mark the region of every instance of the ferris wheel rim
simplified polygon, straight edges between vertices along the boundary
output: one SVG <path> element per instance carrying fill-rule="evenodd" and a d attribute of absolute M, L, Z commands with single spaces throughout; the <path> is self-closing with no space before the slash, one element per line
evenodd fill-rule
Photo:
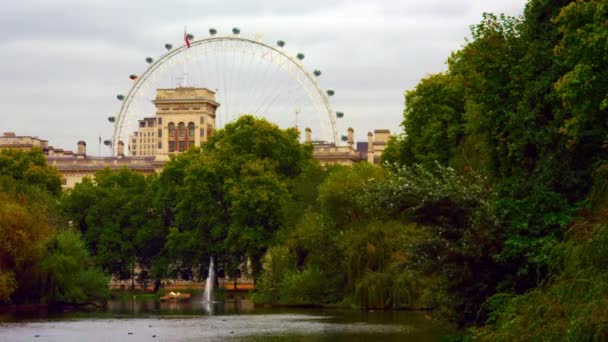
<path fill-rule="evenodd" d="M 197 39 L 189 42 L 189 46 L 185 44 L 168 51 L 152 62 L 149 66 L 134 82 L 129 91 L 122 101 L 122 105 L 115 123 L 111 145 L 114 154 L 116 154 L 117 146 L 123 128 L 123 124 L 129 108 L 135 96 L 142 86 L 157 69 L 170 60 L 191 48 L 208 43 L 220 41 L 238 41 L 257 45 L 272 50 L 288 60 L 293 65 L 308 79 L 313 86 L 317 94 L 323 101 L 323 105 L 327 112 L 331 126 L 330 129 L 334 145 L 338 145 L 338 135 L 336 119 L 333 115 L 333 111 L 328 97 L 319 84 L 316 77 L 306 70 L 300 62 L 279 48 L 265 43 L 262 41 L 248 38 L 237 35 L 214 35 L 214 36 Z M 310 97 L 312 94 L 306 94 Z"/>

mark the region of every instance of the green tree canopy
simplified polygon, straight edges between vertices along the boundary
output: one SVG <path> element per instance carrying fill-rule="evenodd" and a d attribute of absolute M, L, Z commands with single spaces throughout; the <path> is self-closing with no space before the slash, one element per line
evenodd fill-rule
<path fill-rule="evenodd" d="M 298 141 L 298 132 L 293 129 L 282 130 L 265 120 L 244 116 L 220 129 L 199 148 L 195 148 L 172 159 L 159 179 L 162 184 L 173 186 L 173 190 L 163 190 L 175 205 L 174 226 L 167 242 L 168 249 L 180 256 L 180 263 L 197 271 L 198 275 L 202 276 L 210 254 L 218 257 L 229 273 L 235 272 L 237 266 L 251 259 L 253 276 L 257 276 L 260 270 L 261 257 L 272 241 L 273 234 L 286 223 L 286 207 L 293 188 L 293 180 L 312 164 L 312 150 Z"/>
<path fill-rule="evenodd" d="M 152 181 L 147 181 L 143 174 L 124 168 L 118 171 L 107 169 L 97 172 L 94 179 L 86 178 L 63 196 L 62 207 L 67 216 L 71 218 L 72 224 L 81 231 L 88 247 L 96 261 L 103 269 L 120 279 L 129 279 L 134 277 L 133 270 L 137 265 L 143 268 L 149 267 L 161 254 L 166 234 L 159 215 L 154 210 L 151 189 Z"/>

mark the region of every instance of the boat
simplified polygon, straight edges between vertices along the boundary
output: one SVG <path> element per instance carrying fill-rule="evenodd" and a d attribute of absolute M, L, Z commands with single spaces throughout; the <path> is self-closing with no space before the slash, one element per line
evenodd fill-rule
<path fill-rule="evenodd" d="M 160 297 L 161 302 L 162 301 L 180 301 L 187 300 L 191 298 L 191 294 L 187 293 L 174 292 L 170 292 L 170 293 L 164 296 Z"/>

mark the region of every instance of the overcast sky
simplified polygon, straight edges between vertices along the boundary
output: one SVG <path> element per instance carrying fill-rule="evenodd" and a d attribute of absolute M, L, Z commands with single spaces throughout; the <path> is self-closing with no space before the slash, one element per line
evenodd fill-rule
<path fill-rule="evenodd" d="M 323 69 L 322 86 L 337 90 L 331 104 L 346 113 L 344 128 L 352 125 L 359 140 L 364 140 L 368 131 L 378 128 L 387 128 L 394 132 L 401 130 L 404 91 L 413 88 L 423 76 L 446 70 L 445 62 L 451 51 L 459 48 L 469 34 L 469 26 L 479 22 L 483 11 L 521 16 L 526 0 L 404 0 L 396 1 L 318 0 L 216 1 L 194 0 L 153 1 L 117 0 L 26 0 L 3 2 L 0 20 L 0 132 L 12 131 L 20 135 L 32 135 L 47 139 L 54 147 L 75 150 L 77 140 L 88 141 L 89 154 L 97 154 L 97 137 L 110 138 L 113 127 L 106 121 L 109 114 L 119 111 L 119 104 L 115 97 L 116 93 L 127 93 L 130 85 L 127 75 L 145 71 L 144 57 L 160 55 L 164 42 L 181 44 L 184 26 L 198 37 L 206 35 L 210 26 L 227 33 L 236 25 L 241 29 L 242 35 L 251 37 L 260 32 L 269 43 L 281 39 L 288 42 L 288 52 L 306 52 L 304 64 L 309 70 Z"/>

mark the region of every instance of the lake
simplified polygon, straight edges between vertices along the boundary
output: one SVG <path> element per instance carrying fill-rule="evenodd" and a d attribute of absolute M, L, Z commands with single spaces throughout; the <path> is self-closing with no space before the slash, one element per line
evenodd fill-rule
<path fill-rule="evenodd" d="M 200 297 L 181 303 L 135 299 L 124 301 L 110 301 L 105 309 L 91 312 L 48 313 L 42 312 L 11 314 L 0 314 L 0 341 L 113 341 L 226 341 L 359 341 L 379 340 L 384 341 L 438 341 L 446 332 L 424 312 L 392 311 L 371 311 L 328 309 L 260 308 L 245 300 L 228 301 L 224 303 L 203 303 Z"/>

